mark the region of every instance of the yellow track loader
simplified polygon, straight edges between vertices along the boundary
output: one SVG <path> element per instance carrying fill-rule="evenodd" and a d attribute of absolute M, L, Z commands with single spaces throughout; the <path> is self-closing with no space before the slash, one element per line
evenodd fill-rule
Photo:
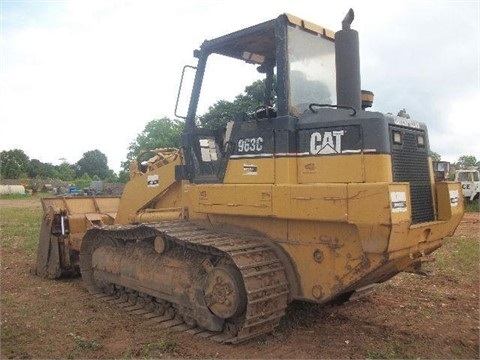
<path fill-rule="evenodd" d="M 77 226 L 78 213 L 69 210 L 71 198 L 56 204 L 46 215 L 39 244 L 51 255 L 62 252 L 67 241 L 71 250 L 79 251 L 79 268 L 85 285 L 92 294 L 136 311 L 181 330 L 227 343 L 237 343 L 272 331 L 278 324 L 290 302 L 297 300 L 319 303 L 348 299 L 354 292 L 372 284 L 384 282 L 400 272 L 415 270 L 428 255 L 441 246 L 442 238 L 453 234 L 463 215 L 463 201 L 459 184 L 447 181 L 435 182 L 426 125 L 415 120 L 369 111 L 373 94 L 360 89 L 358 33 L 351 28 L 354 13 L 350 9 L 337 33 L 288 14 L 205 42 L 194 52 L 197 62 L 180 149 L 158 150 L 145 166 L 133 165 L 131 181 L 127 185 L 117 208 L 97 206 L 83 216 L 83 226 Z M 196 120 L 203 82 L 215 73 L 215 68 L 206 68 L 212 57 L 225 57 L 245 63 L 245 70 L 264 75 L 265 91 L 263 104 L 250 113 L 231 114 L 231 123 L 213 128 L 200 127 Z M 49 261 L 41 260 L 41 266 L 49 269 Z M 52 267 L 60 270 L 71 261 Z M 233 74 L 223 82 L 235 80 Z"/>

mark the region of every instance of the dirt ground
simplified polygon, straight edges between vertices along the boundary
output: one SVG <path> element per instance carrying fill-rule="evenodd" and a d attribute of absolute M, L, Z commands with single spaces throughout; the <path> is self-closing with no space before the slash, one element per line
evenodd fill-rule
<path fill-rule="evenodd" d="M 324 358 L 334 359 L 361 358 L 479 358 L 479 274 L 472 274 L 473 278 L 452 275 L 433 262 L 434 275 L 426 277 L 404 273 L 379 286 L 370 293 L 340 306 L 321 306 L 303 303 L 292 303 L 280 326 L 273 334 L 265 335 L 239 345 L 222 345 L 201 337 L 171 331 L 141 317 L 126 313 L 120 308 L 91 297 L 79 278 L 57 281 L 47 280 L 31 275 L 29 271 L 35 260 L 32 256 L 27 256 L 24 250 L 13 248 L 2 248 L 1 261 L 1 289 L 2 297 L 0 358 L 243 358 L 269 358 L 273 359 Z M 467 213 L 454 238 L 463 238 L 480 243 L 480 213 Z M 0 200 L 0 207 L 31 206 L 38 207 L 40 202 Z M 436 252 L 449 251 L 447 238 L 446 245 Z"/>

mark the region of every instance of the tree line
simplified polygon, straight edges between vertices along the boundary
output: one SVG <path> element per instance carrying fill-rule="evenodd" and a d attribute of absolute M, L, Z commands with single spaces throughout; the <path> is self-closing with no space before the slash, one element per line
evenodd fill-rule
<path fill-rule="evenodd" d="M 85 152 L 80 160 L 73 164 L 64 161 L 59 165 L 54 165 L 50 163 L 44 163 L 35 158 L 31 159 L 22 149 L 5 150 L 0 153 L 0 178 L 5 179 L 33 178 L 46 179 L 58 179 L 64 181 L 72 181 L 80 179 L 104 180 L 108 182 L 126 182 L 129 178 L 129 163 L 138 157 L 142 152 L 158 148 L 179 147 L 181 134 L 183 130 L 183 122 L 165 117 L 160 119 L 155 119 L 146 124 L 145 128 L 129 145 L 127 149 L 126 161 L 121 163 L 122 170 L 117 174 L 109 168 L 107 156 L 97 149 Z M 204 127 L 213 128 L 223 125 L 232 119 L 232 115 L 241 112 L 252 112 L 263 103 L 265 84 L 264 80 L 259 80 L 246 87 L 245 92 L 239 95 L 232 101 L 221 100 L 211 106 L 205 114 L 197 119 L 199 124 Z"/>
<path fill-rule="evenodd" d="M 107 166 L 108 161 L 106 155 L 97 149 L 85 152 L 80 160 L 73 164 L 68 163 L 64 160 L 58 165 L 54 165 L 50 163 L 46 163 L 34 158 L 30 159 L 28 155 L 21 149 L 15 149 L 11 150 L 5 150 L 0 153 L 0 177 L 3 179 L 19 179 L 23 178 L 38 179 L 55 179 L 63 181 L 72 181 L 76 179 L 104 180 L 108 182 L 118 182 L 119 178 L 117 174 Z"/>

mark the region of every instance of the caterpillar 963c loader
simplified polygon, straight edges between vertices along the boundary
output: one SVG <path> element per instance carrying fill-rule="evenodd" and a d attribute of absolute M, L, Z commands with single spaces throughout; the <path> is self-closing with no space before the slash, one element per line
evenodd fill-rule
<path fill-rule="evenodd" d="M 441 239 L 452 234 L 464 215 L 460 184 L 452 182 L 435 182 L 429 152 L 428 133 L 424 124 L 413 120 L 364 110 L 371 101 L 372 93 L 361 92 L 360 83 L 358 33 L 350 27 L 354 13 L 350 10 L 336 33 L 285 13 L 274 19 L 203 43 L 194 54 L 198 58 L 180 150 L 159 150 L 146 166 L 137 170 L 125 189 L 112 223 L 106 220 L 91 224 L 81 240 L 79 261 L 81 274 L 87 288 L 93 294 L 136 304 L 184 329 L 191 328 L 217 340 L 236 343 L 273 330 L 279 323 L 289 303 L 294 300 L 322 303 L 346 299 L 358 289 L 387 280 L 402 271 L 414 271 L 428 255 L 441 246 Z M 207 63 L 212 55 L 219 55 L 245 62 L 265 76 L 265 102 L 251 114 L 232 115 L 230 124 L 214 129 L 201 128 L 196 123 L 197 111 Z M 69 217 L 66 213 L 63 236 L 69 237 Z M 58 229 L 59 211 L 48 227 Z"/>

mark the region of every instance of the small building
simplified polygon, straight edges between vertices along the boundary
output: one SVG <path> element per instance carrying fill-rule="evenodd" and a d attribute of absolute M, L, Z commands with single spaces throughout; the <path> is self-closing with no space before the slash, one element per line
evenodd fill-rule
<path fill-rule="evenodd" d="M 0 185 L 0 194 L 3 195 L 11 195 L 16 194 L 25 195 L 25 187 L 22 185 Z"/>

